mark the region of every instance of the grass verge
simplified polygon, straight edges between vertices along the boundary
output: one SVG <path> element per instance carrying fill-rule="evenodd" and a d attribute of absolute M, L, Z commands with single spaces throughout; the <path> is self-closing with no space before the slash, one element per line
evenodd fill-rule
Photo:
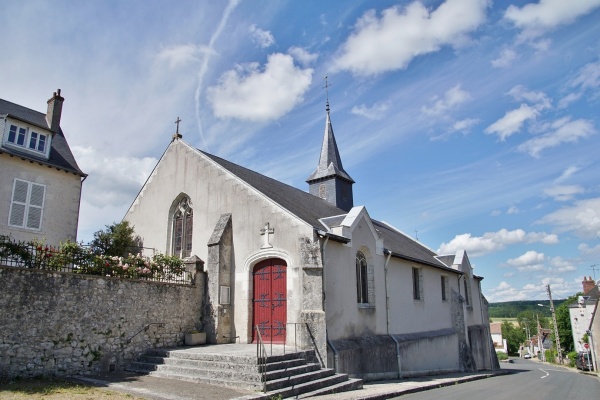
<path fill-rule="evenodd" d="M 67 400 L 100 399 L 121 400 L 125 399 L 129 400 L 142 399 L 143 398 L 95 387 L 84 385 L 66 380 L 46 378 L 35 378 L 31 379 L 18 379 L 7 381 L 0 381 L 0 400 L 10 400 L 33 399 L 54 400 L 63 399 Z"/>

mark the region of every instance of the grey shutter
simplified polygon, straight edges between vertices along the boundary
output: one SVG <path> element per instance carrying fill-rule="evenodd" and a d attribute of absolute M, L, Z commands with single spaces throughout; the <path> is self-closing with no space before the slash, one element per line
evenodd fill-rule
<path fill-rule="evenodd" d="M 10 225 L 23 227 L 23 225 L 25 212 L 25 206 L 26 205 L 13 203 L 11 209 L 10 221 Z"/>
<path fill-rule="evenodd" d="M 10 212 L 9 223 L 10 225 L 23 227 L 24 223 L 25 213 L 28 190 L 29 186 L 28 182 L 19 180 L 15 180 L 14 184 L 12 200 Z"/>
<path fill-rule="evenodd" d="M 25 204 L 27 200 L 28 186 L 29 188 L 28 182 L 19 180 L 15 180 L 13 195 L 12 201 L 21 203 Z"/>
<path fill-rule="evenodd" d="M 42 220 L 42 213 L 44 200 L 45 190 L 45 186 L 32 183 L 31 188 L 29 203 L 29 207 L 27 219 L 27 227 L 33 229 L 40 229 Z"/>

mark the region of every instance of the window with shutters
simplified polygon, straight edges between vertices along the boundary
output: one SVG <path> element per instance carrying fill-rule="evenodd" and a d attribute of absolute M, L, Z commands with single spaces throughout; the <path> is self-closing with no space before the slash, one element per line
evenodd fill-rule
<path fill-rule="evenodd" d="M 193 225 L 193 212 L 191 203 L 188 197 L 183 197 L 178 203 L 173 211 L 172 220 L 172 254 L 183 258 L 191 256 L 192 245 Z"/>
<path fill-rule="evenodd" d="M 45 185 L 39 184 L 18 179 L 15 179 L 14 182 L 9 215 L 9 226 L 18 227 L 28 229 L 37 230 L 41 229 L 45 196 Z"/>

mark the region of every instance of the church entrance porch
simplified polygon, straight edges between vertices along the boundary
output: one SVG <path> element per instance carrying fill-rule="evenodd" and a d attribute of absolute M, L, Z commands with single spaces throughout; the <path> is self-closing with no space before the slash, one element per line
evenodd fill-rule
<path fill-rule="evenodd" d="M 285 261 L 277 258 L 262 261 L 253 267 L 253 320 L 252 341 L 256 342 L 257 338 L 256 327 L 258 326 L 263 342 L 278 343 L 285 343 L 286 336 L 287 314 L 287 265 Z"/>

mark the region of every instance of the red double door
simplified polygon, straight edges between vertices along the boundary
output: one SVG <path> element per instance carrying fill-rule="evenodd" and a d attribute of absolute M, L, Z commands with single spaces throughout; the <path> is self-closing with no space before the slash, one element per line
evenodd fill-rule
<path fill-rule="evenodd" d="M 263 342 L 276 343 L 285 343 L 286 333 L 287 311 L 286 262 L 280 259 L 268 259 L 257 264 L 253 270 L 253 341 L 257 340 L 256 326 L 258 326 Z"/>

